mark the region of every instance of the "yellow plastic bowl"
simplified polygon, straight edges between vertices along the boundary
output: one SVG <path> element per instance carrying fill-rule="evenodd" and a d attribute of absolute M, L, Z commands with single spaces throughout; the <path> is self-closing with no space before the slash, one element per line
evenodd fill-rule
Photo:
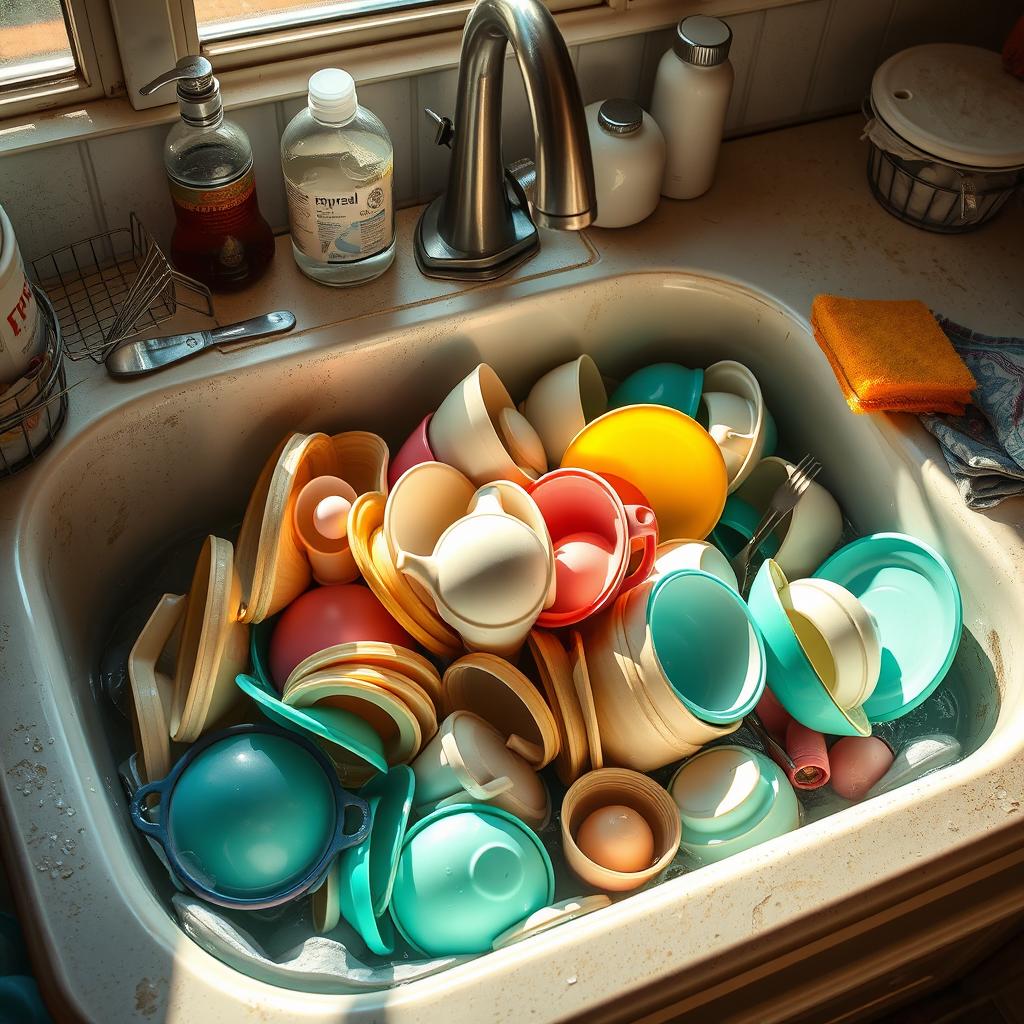
<path fill-rule="evenodd" d="M 672 408 L 654 405 L 632 405 L 613 410 L 592 421 L 571 441 L 560 464 L 621 477 L 642 491 L 656 515 L 661 539 L 702 539 L 709 535 L 723 512 L 728 488 L 728 474 L 720 451 L 714 440 L 694 419 Z"/>

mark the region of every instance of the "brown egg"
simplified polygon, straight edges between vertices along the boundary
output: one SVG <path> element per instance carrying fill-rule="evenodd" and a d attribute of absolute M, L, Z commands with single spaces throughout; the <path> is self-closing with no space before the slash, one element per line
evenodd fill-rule
<path fill-rule="evenodd" d="M 642 870 L 650 866 L 654 858 L 654 837 L 650 827 L 642 815 L 628 806 L 612 805 L 595 810 L 582 823 L 576 837 L 576 842 L 582 853 L 595 863 L 613 871 L 630 872 Z"/>

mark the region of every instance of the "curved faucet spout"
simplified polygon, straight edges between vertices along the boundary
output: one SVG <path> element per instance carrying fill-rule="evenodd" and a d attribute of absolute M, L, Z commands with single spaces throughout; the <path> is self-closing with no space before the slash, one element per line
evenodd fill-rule
<path fill-rule="evenodd" d="M 535 228 L 521 202 L 510 195 L 502 162 L 500 120 L 506 44 L 511 44 L 523 74 L 536 140 L 536 185 L 532 221 L 546 227 L 578 231 L 593 222 L 597 212 L 591 153 L 582 102 L 570 55 L 549 11 L 539 0 L 478 0 L 467 20 L 463 38 L 452 154 L 446 192 L 425 211 L 417 232 L 417 258 L 424 273 L 446 277 L 496 278 L 521 262 L 539 247 Z"/>

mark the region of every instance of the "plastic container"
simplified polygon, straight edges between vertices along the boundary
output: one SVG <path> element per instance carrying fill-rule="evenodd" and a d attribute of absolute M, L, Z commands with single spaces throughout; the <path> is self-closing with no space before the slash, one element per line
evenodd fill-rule
<path fill-rule="evenodd" d="M 594 224 L 599 227 L 616 228 L 637 224 L 654 212 L 659 201 L 665 162 L 665 141 L 657 122 L 635 102 L 627 99 L 608 99 L 587 106 L 585 112 L 593 159 L 598 213 Z"/>
<path fill-rule="evenodd" d="M 663 56 L 657 68 L 652 101 L 652 113 L 665 137 L 667 153 L 661 194 L 676 199 L 692 199 L 707 191 L 713 182 L 734 76 L 728 57 L 732 36 L 729 26 L 718 18 L 694 15 L 679 22 L 672 47 Z"/>
<path fill-rule="evenodd" d="M 281 137 L 281 155 L 294 257 L 302 273 L 320 283 L 335 286 L 361 284 L 380 276 L 390 267 L 395 255 L 394 209 L 392 192 L 393 148 L 387 129 L 372 111 L 358 105 L 355 82 L 344 70 L 329 68 L 317 72 L 309 79 L 308 106 L 293 117 Z"/>

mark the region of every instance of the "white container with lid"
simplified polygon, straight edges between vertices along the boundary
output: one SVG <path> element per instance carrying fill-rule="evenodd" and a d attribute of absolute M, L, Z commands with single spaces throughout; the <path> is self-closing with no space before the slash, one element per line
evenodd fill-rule
<path fill-rule="evenodd" d="M 588 105 L 585 112 L 592 151 L 597 199 L 596 226 L 614 228 L 633 225 L 647 218 L 655 209 L 659 201 L 665 162 L 665 139 L 656 121 L 634 101 L 626 99 L 608 99 Z"/>
<path fill-rule="evenodd" d="M 651 111 L 666 139 L 667 157 L 661 194 L 676 199 L 695 198 L 708 190 L 713 182 L 734 76 L 728 56 L 733 36 L 729 26 L 718 18 L 694 15 L 679 22 L 672 48 L 663 55 L 657 69 Z"/>
<path fill-rule="evenodd" d="M 358 104 L 355 84 L 349 73 L 330 67 L 316 72 L 309 80 L 307 108 L 299 112 L 286 127 L 281 140 L 282 167 L 287 197 L 294 258 L 299 267 L 309 278 L 328 285 L 341 286 L 366 282 L 379 276 L 390 267 L 395 255 L 394 209 L 392 196 L 393 148 L 387 129 L 372 112 Z"/>
<path fill-rule="evenodd" d="M 0 395 L 30 370 L 33 359 L 39 354 L 43 341 L 38 308 L 24 265 L 12 225 L 4 209 L 0 205 Z M 0 419 L 4 414 L 3 405 L 0 401 Z"/>

